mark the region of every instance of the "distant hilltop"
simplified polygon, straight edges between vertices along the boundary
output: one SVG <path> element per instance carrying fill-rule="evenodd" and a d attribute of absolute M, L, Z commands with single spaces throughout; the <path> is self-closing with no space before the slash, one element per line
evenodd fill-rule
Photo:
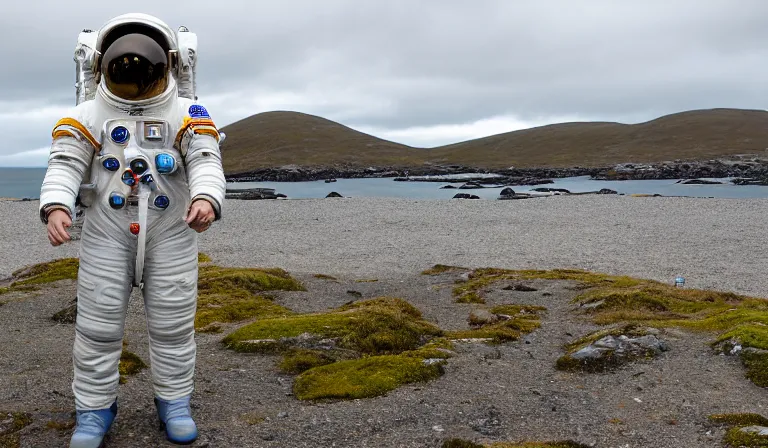
<path fill-rule="evenodd" d="M 402 169 L 457 165 L 487 170 L 515 168 L 595 168 L 627 163 L 655 163 L 674 160 L 700 161 L 746 154 L 763 154 L 768 147 L 768 112 L 762 110 L 710 109 L 677 113 L 639 124 L 625 124 L 609 122 L 578 122 L 555 124 L 511 132 L 429 149 L 412 147 L 378 138 L 323 118 L 298 112 L 277 111 L 257 114 L 224 127 L 227 137 L 222 146 L 225 172 L 230 175 L 288 166 L 323 168 L 363 169 L 372 166 Z"/>

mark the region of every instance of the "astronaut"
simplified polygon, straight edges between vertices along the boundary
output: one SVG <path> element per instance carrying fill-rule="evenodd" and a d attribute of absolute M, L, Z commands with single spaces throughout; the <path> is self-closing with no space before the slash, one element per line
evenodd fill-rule
<path fill-rule="evenodd" d="M 191 46 L 180 45 L 180 41 L 189 42 L 191 34 L 183 26 L 176 35 L 166 24 L 154 17 L 142 14 L 128 14 L 111 19 L 97 32 L 83 31 L 74 56 L 78 64 L 78 105 L 55 125 L 46 175 L 40 193 L 40 218 L 47 226 L 49 240 L 54 247 L 71 240 L 68 232 L 78 209 L 84 210 L 77 289 L 78 305 L 73 353 L 73 389 L 78 423 L 71 439 L 71 447 L 100 447 L 116 416 L 119 372 L 126 309 L 132 288 L 141 288 L 147 317 L 155 405 L 169 441 L 182 444 L 196 440 L 198 433 L 190 408 L 196 352 L 194 325 L 197 297 L 198 256 L 197 233 L 207 230 L 213 221 L 219 220 L 226 187 L 219 148 L 220 134 L 205 108 L 195 102 L 193 77 L 196 39 Z"/>

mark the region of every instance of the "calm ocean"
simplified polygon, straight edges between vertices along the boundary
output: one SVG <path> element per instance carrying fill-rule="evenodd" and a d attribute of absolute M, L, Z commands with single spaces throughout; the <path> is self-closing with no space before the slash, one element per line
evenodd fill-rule
<path fill-rule="evenodd" d="M 324 198 L 331 190 L 348 197 L 394 197 L 420 199 L 451 199 L 459 190 L 441 190 L 442 183 L 420 182 L 395 182 L 389 178 L 376 178 L 374 179 L 340 179 L 334 183 L 327 184 L 323 181 L 309 182 L 273 182 L 233 183 L 227 186 L 232 189 L 251 188 L 273 188 L 278 192 L 295 199 L 312 198 Z M 606 187 L 624 194 L 659 194 L 667 196 L 683 196 L 733 198 L 768 198 L 768 187 L 758 186 L 737 186 L 727 183 L 720 185 L 688 185 L 676 184 L 676 180 L 608 181 L 594 181 L 586 177 L 557 179 L 554 184 L 542 185 L 538 187 L 564 188 L 574 192 L 596 191 Z M 0 197 L 23 198 L 39 198 L 41 185 L 45 174 L 45 168 L 0 168 Z M 499 195 L 501 188 L 489 188 L 476 190 L 463 190 L 459 191 L 477 195 L 484 199 L 496 199 Z M 518 192 L 526 192 L 537 186 L 516 186 L 512 189 Z M 453 184 L 459 186 L 461 182 Z"/>

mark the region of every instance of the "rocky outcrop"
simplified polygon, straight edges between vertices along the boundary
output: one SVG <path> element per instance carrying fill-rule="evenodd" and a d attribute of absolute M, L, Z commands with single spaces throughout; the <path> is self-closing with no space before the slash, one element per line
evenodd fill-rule
<path fill-rule="evenodd" d="M 272 199 L 285 198 L 287 195 L 276 193 L 274 189 L 266 188 L 255 188 L 251 189 L 234 190 L 227 189 L 225 197 L 227 199 L 251 200 Z"/>
<path fill-rule="evenodd" d="M 476 195 L 472 195 L 465 193 L 458 193 L 452 198 L 455 199 L 480 199 L 480 197 Z"/>
<path fill-rule="evenodd" d="M 647 329 L 645 334 L 639 337 L 635 331 L 631 337 L 625 334 L 615 335 L 607 335 L 567 354 L 557 360 L 557 368 L 561 370 L 595 372 L 600 372 L 614 368 L 635 360 L 651 358 L 669 350 L 667 342 L 659 338 L 654 334 L 659 332 L 655 329 Z"/>
<path fill-rule="evenodd" d="M 342 198 L 343 196 L 337 192 L 333 191 L 335 192 L 331 192 L 325 197 L 328 198 Z"/>

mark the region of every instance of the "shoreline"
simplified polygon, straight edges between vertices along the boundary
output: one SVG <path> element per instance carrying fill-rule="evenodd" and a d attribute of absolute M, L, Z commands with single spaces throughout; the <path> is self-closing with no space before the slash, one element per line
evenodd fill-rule
<path fill-rule="evenodd" d="M 512 185 L 521 179 L 546 179 L 589 176 L 595 180 L 655 180 L 717 178 L 732 178 L 755 179 L 765 181 L 768 177 L 768 160 L 755 155 L 703 161 L 676 161 L 653 163 L 624 163 L 610 166 L 557 168 L 553 167 L 505 168 L 490 168 L 479 166 L 447 165 L 416 166 L 412 167 L 404 166 L 336 167 L 291 165 L 279 167 L 268 167 L 225 175 L 227 182 L 295 182 L 334 179 L 379 178 L 387 177 L 402 178 L 429 176 L 446 176 L 464 174 L 496 175 L 510 180 Z"/>

